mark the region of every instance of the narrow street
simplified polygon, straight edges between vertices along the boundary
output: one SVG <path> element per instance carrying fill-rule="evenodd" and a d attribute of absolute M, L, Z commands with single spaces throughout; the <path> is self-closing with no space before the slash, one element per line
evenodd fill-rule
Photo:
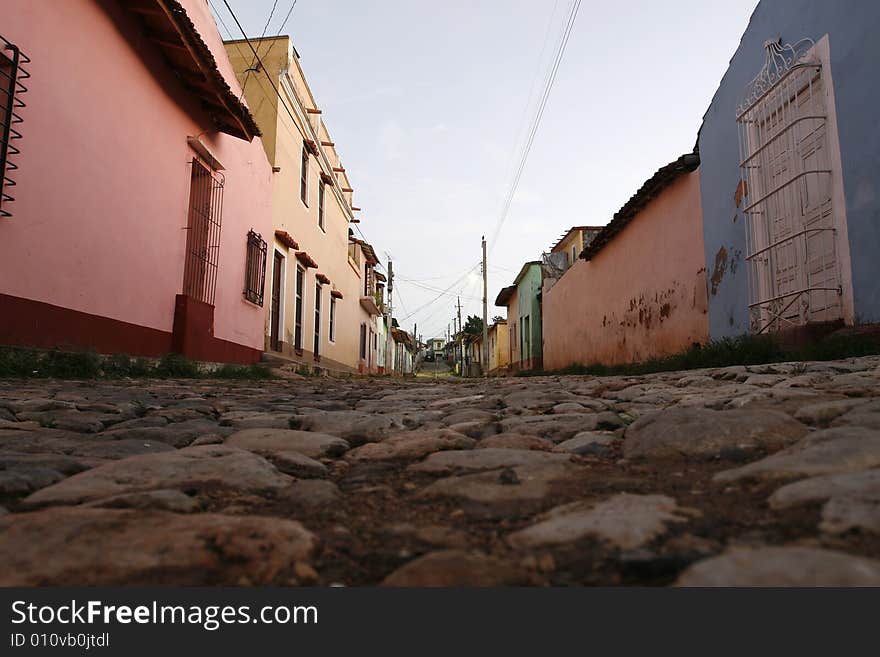
<path fill-rule="evenodd" d="M 0 381 L 0 540 L 1 585 L 368 585 L 605 585 L 624 584 L 755 585 L 880 585 L 880 469 L 880 386 L 880 356 L 841 361 L 726 368 L 631 377 L 549 377 L 464 380 L 456 379 L 299 378 L 254 383 L 198 380 Z"/>

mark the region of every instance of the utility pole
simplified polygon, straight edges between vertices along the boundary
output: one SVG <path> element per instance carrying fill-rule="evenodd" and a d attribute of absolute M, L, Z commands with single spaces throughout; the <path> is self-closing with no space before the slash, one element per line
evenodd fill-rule
<path fill-rule="evenodd" d="M 415 322 L 412 336 L 414 344 L 414 350 L 413 354 L 412 359 L 411 373 L 415 374 L 416 361 L 419 353 L 417 335 L 417 325 Z"/>
<path fill-rule="evenodd" d="M 393 306 L 393 263 L 389 257 L 388 264 L 388 283 L 387 287 L 388 293 L 388 297 L 386 317 L 385 371 L 386 374 L 391 374 L 393 362 L 392 347 L 394 343 L 392 337 L 392 328 L 393 316 L 392 312 Z"/>
<path fill-rule="evenodd" d="M 488 324 L 487 287 L 487 253 L 485 235 L 482 238 L 482 266 L 483 288 L 483 295 L 482 299 L 483 307 L 483 345 L 482 354 L 483 364 L 482 362 L 484 376 L 488 376 L 489 366 Z"/>
<path fill-rule="evenodd" d="M 457 345 L 460 368 L 460 375 L 465 377 L 464 368 L 464 354 L 462 328 L 460 297 L 457 297 L 457 307 L 458 329 L 458 336 Z"/>

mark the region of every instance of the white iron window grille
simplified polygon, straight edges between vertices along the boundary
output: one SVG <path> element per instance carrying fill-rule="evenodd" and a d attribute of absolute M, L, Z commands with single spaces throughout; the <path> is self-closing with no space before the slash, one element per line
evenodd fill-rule
<path fill-rule="evenodd" d="M 758 76 L 748 85 L 745 98 L 736 110 L 739 133 L 742 204 L 745 217 L 750 295 L 750 328 L 755 333 L 781 330 L 811 323 L 837 320 L 843 316 L 841 279 L 832 195 L 833 182 L 827 131 L 827 113 L 822 65 L 813 53 L 813 41 L 807 38 L 792 45 L 782 45 L 779 39 L 765 43 L 765 64 Z"/>

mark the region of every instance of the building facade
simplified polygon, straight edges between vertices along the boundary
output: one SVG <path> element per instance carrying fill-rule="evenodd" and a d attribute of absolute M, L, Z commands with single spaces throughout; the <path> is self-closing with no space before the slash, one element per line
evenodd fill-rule
<path fill-rule="evenodd" d="M 544 320 L 544 363 L 549 370 L 574 365 L 633 363 L 677 352 L 706 341 L 708 336 L 705 263 L 701 245 L 702 237 L 698 154 L 688 154 L 658 170 L 623 207 L 582 253 L 578 262 L 550 287 L 545 287 L 543 310 Z"/>
<path fill-rule="evenodd" d="M 594 226 L 575 226 L 566 231 L 550 250 L 550 261 L 554 267 L 563 273 L 576 263 L 580 254 L 603 228 Z"/>
<path fill-rule="evenodd" d="M 712 339 L 749 333 L 784 331 L 814 325 L 880 321 L 880 279 L 877 275 L 876 255 L 880 242 L 880 159 L 880 141 L 875 108 L 880 99 L 875 70 L 880 48 L 876 35 L 880 22 L 880 4 L 853 0 L 828 4 L 803 0 L 764 0 L 758 5 L 706 114 L 699 136 L 705 255 L 709 271 L 709 329 Z"/>
<path fill-rule="evenodd" d="M 542 287 L 546 268 L 538 261 L 532 261 L 524 264 L 512 285 L 502 289 L 496 298 L 494 305 L 507 308 L 509 367 L 513 370 L 526 369 L 541 369 L 543 365 L 542 304 Z"/>
<path fill-rule="evenodd" d="M 506 371 L 509 364 L 509 339 L 508 324 L 507 320 L 497 320 L 490 326 L 488 331 L 489 351 L 489 362 L 488 366 L 489 374 L 498 374 Z"/>
<path fill-rule="evenodd" d="M 271 298 L 265 317 L 265 350 L 310 367 L 343 371 L 377 372 L 382 365 L 379 352 L 379 325 L 382 304 L 375 266 L 379 264 L 372 246 L 354 237 L 351 225 L 355 223 L 352 186 L 301 67 L 298 54 L 288 36 L 250 40 L 260 55 L 261 67 L 246 41 L 226 41 L 226 49 L 259 126 L 263 129 L 265 150 L 272 167 L 275 185 L 272 199 L 273 235 L 270 264 Z"/>
<path fill-rule="evenodd" d="M 518 309 L 517 288 L 516 284 L 504 288 L 500 291 L 495 300 L 495 306 L 506 308 L 508 333 L 508 343 L 507 364 L 510 370 L 514 371 L 519 368 L 520 358 L 519 343 Z"/>
<path fill-rule="evenodd" d="M 16 98 L 0 107 L 4 114 L 14 108 L 22 121 L 13 129 L 21 138 L 3 147 L 3 196 L 0 213 L 0 343 L 48 348 L 82 349 L 156 357 L 174 350 L 194 359 L 248 363 L 259 361 L 263 346 L 265 258 L 272 231 L 271 205 L 272 173 L 259 138 L 259 130 L 245 103 L 207 4 L 200 0 L 144 0 L 139 3 L 81 0 L 52 3 L 11 0 L 3 6 L 2 36 L 7 40 L 0 61 L 6 76 L 17 76 Z"/>

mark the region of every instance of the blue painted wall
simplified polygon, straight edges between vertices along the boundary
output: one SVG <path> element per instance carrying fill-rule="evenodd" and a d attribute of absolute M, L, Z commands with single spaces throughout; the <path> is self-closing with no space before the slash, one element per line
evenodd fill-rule
<path fill-rule="evenodd" d="M 744 217 L 735 204 L 735 191 L 739 182 L 737 129 L 735 110 L 749 81 L 758 73 L 764 62 L 763 42 L 779 35 L 784 43 L 793 43 L 806 36 L 817 42 L 828 33 L 835 95 L 851 256 L 856 320 L 862 322 L 880 322 L 880 0 L 761 0 L 705 116 L 699 139 L 701 159 L 700 173 L 706 261 L 709 290 L 709 327 L 711 339 L 748 332 L 748 295 Z"/>

